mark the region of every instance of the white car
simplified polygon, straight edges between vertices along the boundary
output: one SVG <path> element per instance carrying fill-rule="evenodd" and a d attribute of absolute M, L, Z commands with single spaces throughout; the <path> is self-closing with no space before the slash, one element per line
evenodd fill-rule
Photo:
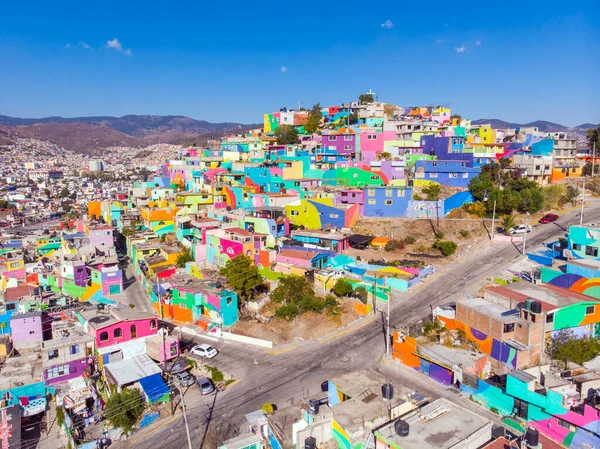
<path fill-rule="evenodd" d="M 194 346 L 190 351 L 190 353 L 197 356 L 204 357 L 210 359 L 215 357 L 218 353 L 216 349 L 211 346 L 207 344 L 201 344 Z"/>
<path fill-rule="evenodd" d="M 510 229 L 509 233 L 512 235 L 515 234 L 521 234 L 528 233 L 532 231 L 532 227 L 529 225 L 520 225 Z"/>

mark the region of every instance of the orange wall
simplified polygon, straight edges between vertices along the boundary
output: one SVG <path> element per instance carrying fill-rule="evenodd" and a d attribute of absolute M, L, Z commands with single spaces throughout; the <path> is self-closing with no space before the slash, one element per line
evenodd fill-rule
<path fill-rule="evenodd" d="M 98 220 L 101 216 L 101 203 L 97 201 L 93 201 L 88 203 L 88 216 L 91 221 L 92 214 L 93 216 L 94 214 Z"/>
<path fill-rule="evenodd" d="M 400 341 L 398 332 L 394 332 L 393 345 L 393 358 L 399 361 L 405 365 L 414 368 L 420 368 L 420 359 L 414 355 L 417 349 L 417 342 L 413 337 L 405 336 L 404 341 Z"/>

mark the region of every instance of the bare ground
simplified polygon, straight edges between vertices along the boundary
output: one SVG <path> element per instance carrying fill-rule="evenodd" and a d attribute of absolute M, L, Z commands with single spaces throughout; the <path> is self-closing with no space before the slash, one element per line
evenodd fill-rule
<path fill-rule="evenodd" d="M 340 313 L 331 316 L 328 312 L 319 313 L 307 312 L 291 321 L 287 321 L 279 318 L 274 318 L 268 323 L 263 323 L 256 320 L 244 321 L 238 322 L 232 329 L 235 333 L 253 337 L 272 341 L 275 346 L 302 340 L 314 340 L 325 336 L 347 325 L 360 318 L 361 316 L 355 313 L 353 306 L 354 301 L 343 299 L 340 302 Z M 263 313 L 268 316 L 274 312 L 274 310 L 268 311 L 263 309 Z"/>

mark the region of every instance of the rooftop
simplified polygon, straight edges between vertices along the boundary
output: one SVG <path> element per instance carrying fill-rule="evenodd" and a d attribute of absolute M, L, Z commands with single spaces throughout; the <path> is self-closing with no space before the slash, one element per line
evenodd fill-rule
<path fill-rule="evenodd" d="M 395 432 L 394 425 L 395 421 L 390 422 L 375 432 L 380 435 L 397 447 L 404 449 L 438 449 L 451 448 L 477 433 L 489 434 L 489 439 L 491 439 L 492 422 L 454 404 L 445 399 L 441 398 L 401 418 L 408 423 L 410 427 L 408 436 L 400 436 Z"/>
<path fill-rule="evenodd" d="M 488 316 L 507 323 L 512 323 L 517 321 L 521 321 L 519 314 L 507 315 L 503 315 L 510 310 L 499 304 L 491 302 L 483 298 L 473 298 L 469 299 L 456 300 L 456 303 L 477 311 L 486 316 Z"/>
<path fill-rule="evenodd" d="M 322 253 L 288 249 L 283 249 L 279 254 L 279 256 L 305 260 L 311 261 Z"/>
<path fill-rule="evenodd" d="M 481 359 L 487 357 L 486 355 L 478 351 L 473 351 L 437 344 L 430 346 L 419 345 L 417 351 L 421 355 L 425 358 L 436 362 L 451 368 L 456 364 L 466 370 L 472 368 Z"/>
<path fill-rule="evenodd" d="M 310 237 L 314 237 L 322 239 L 339 240 L 345 239 L 350 236 L 347 234 L 336 232 L 312 231 L 298 230 L 292 232 L 291 235 L 293 237 L 297 236 Z"/>
<path fill-rule="evenodd" d="M 94 308 L 95 309 L 91 309 L 80 311 L 79 313 L 88 323 L 93 329 L 101 329 L 112 325 L 121 321 L 128 321 L 157 318 L 154 314 L 141 311 L 136 311 L 130 308 L 112 309 L 107 312 L 101 312 Z"/>
<path fill-rule="evenodd" d="M 510 284 L 506 286 L 498 286 L 488 287 L 484 290 L 521 302 L 529 298 L 542 302 L 542 311 L 549 312 L 559 308 L 565 307 L 582 302 L 598 302 L 595 298 L 549 284 L 536 285 L 524 282 Z"/>

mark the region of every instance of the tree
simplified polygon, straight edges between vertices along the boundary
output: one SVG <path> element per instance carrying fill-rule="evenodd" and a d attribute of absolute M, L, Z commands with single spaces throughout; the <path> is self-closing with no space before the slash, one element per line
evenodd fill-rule
<path fill-rule="evenodd" d="M 379 158 L 382 160 L 386 160 L 391 158 L 391 153 L 387 152 L 383 152 L 379 154 Z"/>
<path fill-rule="evenodd" d="M 572 185 L 568 185 L 567 188 L 565 198 L 566 196 L 566 201 L 571 202 L 572 205 L 575 206 L 579 195 L 579 191 L 577 187 Z"/>
<path fill-rule="evenodd" d="M 387 104 L 387 102 L 384 106 L 384 113 L 386 117 L 391 118 L 395 115 L 394 114 L 397 109 L 397 107 L 391 104 Z"/>
<path fill-rule="evenodd" d="M 308 115 L 304 128 L 306 132 L 311 134 L 317 132 L 321 129 L 323 116 L 321 112 L 321 107 L 319 103 L 316 103 L 312 108 Z"/>
<path fill-rule="evenodd" d="M 520 192 L 520 196 L 521 200 L 518 210 L 523 213 L 527 212 L 532 213 L 537 212 L 542 209 L 544 201 L 544 197 L 542 191 L 537 187 L 533 187 L 524 190 Z"/>
<path fill-rule="evenodd" d="M 422 192 L 426 194 L 429 201 L 436 201 L 438 200 L 441 193 L 441 187 L 440 185 L 436 183 L 432 183 L 422 189 Z"/>
<path fill-rule="evenodd" d="M 566 365 L 568 361 L 582 364 L 590 360 L 600 354 L 600 341 L 594 338 L 587 337 L 579 338 L 575 335 L 573 331 L 569 329 L 564 329 L 554 334 L 547 348 L 547 352 L 553 359 L 561 361 Z"/>
<path fill-rule="evenodd" d="M 70 192 L 68 188 L 67 187 L 63 187 L 61 190 L 59 195 L 61 198 L 65 198 L 69 196 L 70 194 Z"/>
<path fill-rule="evenodd" d="M 367 303 L 368 297 L 368 293 L 367 289 L 363 286 L 360 286 L 354 290 L 354 293 L 358 299 L 365 304 Z"/>
<path fill-rule="evenodd" d="M 374 102 L 374 98 L 373 94 L 369 93 L 365 93 L 367 94 L 360 94 L 358 98 L 359 102 L 364 104 L 365 103 L 372 103 Z"/>
<path fill-rule="evenodd" d="M 286 125 L 282 125 L 275 130 L 274 134 L 276 138 L 277 144 L 282 145 L 290 145 L 298 143 L 298 133 L 297 129 L 292 126 Z"/>
<path fill-rule="evenodd" d="M 248 300 L 254 297 L 257 288 L 263 283 L 263 279 L 259 272 L 257 267 L 253 263 L 252 259 L 241 254 L 226 262 L 226 266 L 221 269 L 221 274 L 226 277 L 229 285 L 238 295 L 240 306 Z"/>
<path fill-rule="evenodd" d="M 350 125 L 353 125 L 358 123 L 359 119 L 357 114 L 353 112 L 353 113 L 350 114 L 348 118 L 348 121 Z"/>
<path fill-rule="evenodd" d="M 484 199 L 485 195 L 491 191 L 494 186 L 491 172 L 486 171 L 481 173 L 475 177 L 471 179 L 468 186 L 469 190 L 476 200 L 481 201 Z"/>
<path fill-rule="evenodd" d="M 182 252 L 177 255 L 176 262 L 176 266 L 179 268 L 185 268 L 187 262 L 195 261 L 193 256 L 190 248 L 186 247 L 182 250 Z"/>
<path fill-rule="evenodd" d="M 596 163 L 597 164 L 593 164 L 590 162 L 588 162 L 584 165 L 582 175 L 585 176 L 592 176 L 592 167 L 594 171 L 594 175 L 597 175 L 600 171 L 600 164 Z M 596 152 L 600 152 L 600 147 L 598 147 Z M 600 154 L 596 153 L 599 155 L 600 157 Z"/>
<path fill-rule="evenodd" d="M 127 433 L 133 428 L 145 409 L 145 402 L 141 391 L 135 388 L 125 388 L 120 393 L 114 392 L 107 400 L 105 406 L 105 416 L 114 427 L 120 427 Z"/>
<path fill-rule="evenodd" d="M 515 227 L 516 224 L 515 219 L 512 215 L 508 215 L 503 218 L 501 223 L 505 233 L 508 235 L 509 232 L 511 228 Z"/>
<path fill-rule="evenodd" d="M 591 128 L 587 130 L 587 134 L 586 136 L 588 145 L 590 149 L 592 149 L 595 142 L 596 150 L 596 155 L 598 155 L 600 150 L 600 124 L 595 128 Z"/>
<path fill-rule="evenodd" d="M 338 279 L 335 284 L 332 290 L 332 291 L 336 296 L 340 297 L 344 297 L 350 295 L 353 291 L 353 289 L 352 284 L 342 279 Z"/>
<path fill-rule="evenodd" d="M 304 277 L 293 275 L 292 275 L 281 278 L 278 286 L 271 295 L 272 301 L 279 303 L 297 303 L 301 301 L 303 297 L 310 296 L 314 296 L 314 291 L 313 284 Z"/>

